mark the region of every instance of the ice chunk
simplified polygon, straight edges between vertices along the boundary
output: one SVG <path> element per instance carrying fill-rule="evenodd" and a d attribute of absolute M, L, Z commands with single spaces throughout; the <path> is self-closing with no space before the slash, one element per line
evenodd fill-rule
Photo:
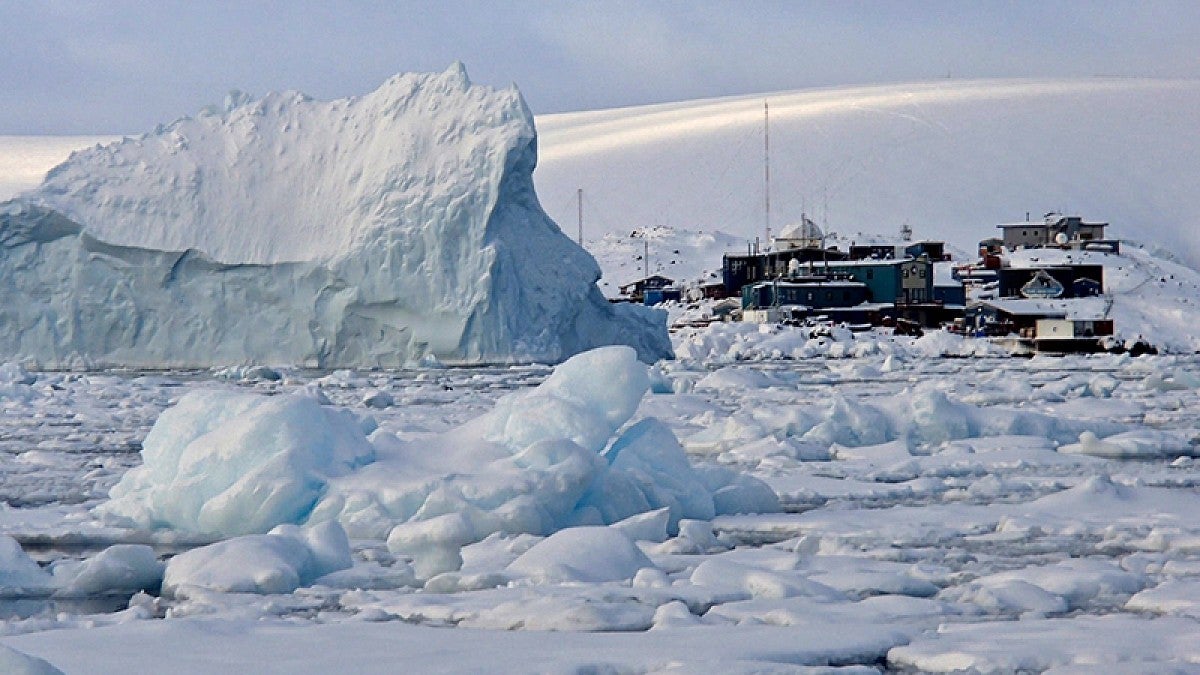
<path fill-rule="evenodd" d="M 372 390 L 364 394 L 362 401 L 364 406 L 377 409 L 384 409 L 394 405 L 394 399 L 388 392 L 379 390 Z"/>
<path fill-rule="evenodd" d="M 703 624 L 703 619 L 697 616 L 690 611 L 686 604 L 681 601 L 672 601 L 657 608 L 654 615 L 652 630 L 685 628 Z"/>
<path fill-rule="evenodd" d="M 143 465 L 129 471 L 111 491 L 112 499 L 99 507 L 100 514 L 126 519 L 144 528 L 163 527 L 224 536 L 264 532 L 281 523 L 301 523 L 323 492 L 329 477 L 341 475 L 374 460 L 374 450 L 363 434 L 361 422 L 346 412 L 319 405 L 313 398 L 298 395 L 269 397 L 253 394 L 208 390 L 189 393 L 162 414 L 143 443 Z"/>
<path fill-rule="evenodd" d="M 508 396 L 498 401 L 494 410 L 469 425 L 473 429 L 477 428 L 485 439 L 513 448 L 524 448 L 540 440 L 566 438 L 593 452 L 600 452 L 617 429 L 632 416 L 649 387 L 647 368 L 638 362 L 636 352 L 626 347 L 597 348 L 577 356 L 559 365 L 547 380 L 533 390 Z"/>
<path fill-rule="evenodd" d="M 1122 600 L 1144 588 L 1148 580 L 1142 575 L 1126 571 L 1104 561 L 1081 559 L 1071 559 L 1057 563 L 1003 572 L 983 577 L 971 582 L 970 586 L 994 589 L 1012 589 L 1021 584 L 1030 584 L 1063 600 L 1065 609 L 1049 609 L 1040 601 L 1025 608 L 1044 612 L 1089 609 L 1098 602 L 1111 604 L 1113 597 Z"/>
<path fill-rule="evenodd" d="M 1124 607 L 1129 611 L 1189 617 L 1193 619 L 1200 619 L 1200 582 L 1193 579 L 1166 581 L 1156 587 L 1144 590 L 1133 595 Z"/>
<path fill-rule="evenodd" d="M 845 600 L 846 596 L 834 589 L 796 574 L 790 574 L 758 568 L 710 556 L 696 567 L 690 578 L 691 583 L 715 589 L 727 595 L 730 599 L 808 597 L 825 601 Z"/>
<path fill-rule="evenodd" d="M 31 386 L 37 381 L 37 377 L 29 373 L 18 364 L 9 362 L 0 364 L 0 401 L 7 399 L 21 401 L 28 401 L 36 394 Z"/>
<path fill-rule="evenodd" d="M 344 531 L 337 523 L 324 523 L 315 527 L 303 530 L 293 526 L 282 526 L 265 535 L 245 535 L 188 551 L 172 558 L 167 564 L 162 585 L 163 594 L 186 595 L 188 587 L 194 587 L 229 592 L 256 593 L 290 593 L 299 587 L 311 584 L 316 578 L 350 567 L 350 547 Z"/>
<path fill-rule="evenodd" d="M 1065 613 L 1069 606 L 1065 599 L 1038 586 L 1022 580 L 1009 578 L 985 584 L 974 584 L 965 587 L 955 594 L 960 601 L 974 603 L 989 612 L 1007 614 L 1051 615 Z"/>
<path fill-rule="evenodd" d="M 461 551 L 463 546 L 479 539 L 477 528 L 470 523 L 463 514 L 451 513 L 423 520 L 399 524 L 388 535 L 387 543 L 390 551 L 413 556 L 415 572 L 418 578 L 428 579 L 440 573 L 458 570 L 463 562 Z"/>
<path fill-rule="evenodd" d="M 55 592 L 56 596 L 74 597 L 140 591 L 155 591 L 163 580 L 164 564 L 158 561 L 153 548 L 143 545 L 113 545 L 95 556 L 82 561 L 61 561 L 53 566 L 52 570 L 57 588 Z"/>
<path fill-rule="evenodd" d="M 538 154 L 533 118 L 516 87 L 500 90 L 472 84 L 460 66 L 441 73 L 397 75 L 366 96 L 319 102 L 297 93 L 271 93 L 259 100 L 231 99 L 229 108 L 174 122 L 150 134 L 80 151 L 50 172 L 43 184 L 0 209 L 0 326 L 0 355 L 29 358 L 43 365 L 205 366 L 257 363 L 320 366 L 402 366 L 408 363 L 556 362 L 597 345 L 629 344 L 648 362 L 672 355 L 663 311 L 607 303 L 596 285 L 601 270 L 591 256 L 562 233 L 540 207 L 532 177 Z"/>
<path fill-rule="evenodd" d="M 6 534 L 0 534 L 0 595 L 7 595 L 37 593 L 49 593 L 53 585 L 52 577 L 27 555 L 16 540 Z"/>
<path fill-rule="evenodd" d="M 219 379 L 252 381 L 256 380 L 277 381 L 282 380 L 282 375 L 277 371 L 269 367 L 261 365 L 254 366 L 231 366 L 223 368 L 214 369 L 213 376 Z"/>
<path fill-rule="evenodd" d="M 743 367 L 730 366 L 716 371 L 700 379 L 695 385 L 696 390 L 713 390 L 717 391 L 728 390 L 763 389 L 781 386 L 784 382 L 763 372 Z"/>
<path fill-rule="evenodd" d="M 696 474 L 712 494 L 714 510 L 719 515 L 777 512 L 781 507 L 778 495 L 764 482 L 748 474 L 738 472 L 726 467 L 712 466 L 696 467 Z"/>
<path fill-rule="evenodd" d="M 1139 429 L 1116 434 L 1100 439 L 1093 431 L 1085 431 L 1080 434 L 1078 443 L 1062 445 L 1058 449 L 1059 453 L 1074 454 L 1082 454 L 1110 458 L 1132 458 L 1137 459 L 1170 458 L 1195 454 L 1195 449 L 1191 446 L 1189 437 L 1184 433 L 1147 429 Z"/>
<path fill-rule="evenodd" d="M 637 423 L 622 434 L 606 453 L 611 471 L 584 498 L 583 503 L 595 506 L 610 519 L 625 510 L 626 515 L 644 510 L 643 503 L 651 509 L 668 508 L 671 515 L 669 527 L 673 532 L 682 518 L 710 520 L 716 513 L 712 495 L 694 472 L 681 445 L 666 425 L 655 419 L 646 419 Z"/>
<path fill-rule="evenodd" d="M 345 530 L 334 521 L 326 521 L 302 529 L 298 528 L 290 529 L 286 525 L 272 530 L 277 533 L 286 532 L 303 539 L 313 557 L 313 573 L 317 576 L 325 575 L 351 567 L 352 563 L 350 544 Z"/>
<path fill-rule="evenodd" d="M 507 569 L 510 573 L 529 577 L 541 582 L 594 582 L 630 580 L 643 568 L 654 568 L 653 564 L 623 531 L 617 528 L 592 526 L 563 529 L 535 545 L 511 563 Z"/>
<path fill-rule="evenodd" d="M 667 538 L 670 515 L 670 508 L 661 508 L 656 510 L 637 514 L 615 523 L 611 527 L 621 530 L 631 539 L 636 541 L 662 542 Z"/>
<path fill-rule="evenodd" d="M 8 362 L 0 363 L 0 385 L 30 385 L 35 384 L 37 377 L 29 373 L 17 363 Z"/>

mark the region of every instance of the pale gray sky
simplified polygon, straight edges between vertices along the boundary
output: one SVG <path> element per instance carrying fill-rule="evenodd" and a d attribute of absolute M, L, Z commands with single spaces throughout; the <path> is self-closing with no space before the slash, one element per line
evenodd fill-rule
<path fill-rule="evenodd" d="M 517 82 L 534 112 L 545 113 L 822 86 L 975 77 L 1139 76 L 1200 79 L 1200 3 L 1195 0 L 974 2 L 966 0 L 785 2 L 697 0 L 686 2 L 544 0 L 338 1 L 0 0 L 0 134 L 136 133 L 221 101 L 230 88 L 261 94 L 271 90 L 296 89 L 323 99 L 366 93 L 395 72 L 441 70 L 454 60 L 464 61 L 474 81 L 501 86 Z"/>

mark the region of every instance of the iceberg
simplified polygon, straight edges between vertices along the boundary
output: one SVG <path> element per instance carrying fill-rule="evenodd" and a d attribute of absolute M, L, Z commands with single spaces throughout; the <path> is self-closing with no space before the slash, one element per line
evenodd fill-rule
<path fill-rule="evenodd" d="M 136 138 L 79 151 L 49 173 L 43 184 L 0 206 L 0 290 L 7 300 L 0 309 L 0 356 L 51 367 L 94 366 L 177 367 L 258 363 L 332 367 L 392 367 L 432 360 L 446 364 L 557 362 L 598 345 L 632 345 L 644 362 L 672 355 L 663 312 L 609 304 L 597 288 L 600 266 L 544 213 L 533 188 L 538 143 L 532 116 L 516 87 L 500 90 L 472 84 L 459 63 L 441 74 L 398 74 L 372 93 L 344 100 L 317 101 L 295 92 L 273 93 L 257 100 L 242 95 Z"/>

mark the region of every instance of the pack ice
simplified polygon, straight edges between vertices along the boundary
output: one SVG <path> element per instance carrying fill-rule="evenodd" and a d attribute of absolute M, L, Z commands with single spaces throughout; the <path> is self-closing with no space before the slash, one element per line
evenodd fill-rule
<path fill-rule="evenodd" d="M 726 468 L 693 468 L 675 435 L 654 417 L 630 423 L 650 385 L 648 371 L 630 347 L 612 346 L 585 352 L 564 362 L 539 387 L 503 397 L 490 412 L 446 433 L 406 440 L 302 393 L 273 397 L 229 391 L 193 391 L 163 413 L 143 443 L 143 464 L 125 474 L 98 512 L 118 524 L 205 533 L 216 538 L 255 535 L 282 524 L 312 525 L 336 520 L 352 538 L 386 539 L 389 550 L 412 557 L 421 579 L 462 565 L 461 548 L 497 532 L 548 534 L 573 526 L 614 524 L 636 515 L 660 510 L 666 514 L 660 528 L 678 532 L 683 519 L 708 520 L 719 514 L 778 510 L 778 497 L 762 481 Z"/>
<path fill-rule="evenodd" d="M 601 274 L 597 264 L 545 215 L 531 183 L 538 152 L 533 119 L 516 87 L 500 90 L 473 85 L 458 64 L 441 74 L 398 74 L 364 97 L 322 102 L 294 92 L 270 94 L 259 100 L 233 93 L 222 109 L 208 109 L 137 138 L 74 153 L 37 188 L 0 206 L 0 354 L 48 366 L 112 365 L 157 367 L 273 363 L 319 366 L 399 366 L 431 356 L 446 363 L 560 361 L 580 351 L 605 344 L 629 344 L 648 362 L 671 354 L 663 313 L 606 303 L 595 284 Z"/>

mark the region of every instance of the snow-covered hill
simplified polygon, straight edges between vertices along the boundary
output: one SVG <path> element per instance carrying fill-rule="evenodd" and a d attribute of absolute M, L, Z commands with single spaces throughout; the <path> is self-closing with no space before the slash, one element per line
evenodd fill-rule
<path fill-rule="evenodd" d="M 460 64 L 442 73 L 397 75 L 366 96 L 319 102 L 293 91 L 258 99 L 232 94 L 223 109 L 209 109 L 142 136 L 74 153 L 36 188 L 0 206 L 0 357 L 31 359 L 43 365 L 183 366 L 255 362 L 345 366 L 397 365 L 429 356 L 448 362 L 556 361 L 601 344 L 630 344 L 648 361 L 671 354 L 662 316 L 647 309 L 610 306 L 594 285 L 601 272 L 593 259 L 563 235 L 539 206 L 531 177 L 537 159 L 533 118 L 515 87 L 501 91 L 471 84 Z"/>
<path fill-rule="evenodd" d="M 1132 79 L 954 81 L 785 92 L 538 117 L 540 158 L 535 178 L 539 197 L 550 215 L 571 235 L 576 229 L 576 190 L 584 189 L 585 239 L 657 225 L 707 232 L 718 230 L 749 239 L 764 234 L 764 100 L 770 109 L 771 222 L 776 233 L 806 212 L 826 230 L 841 233 L 895 233 L 907 223 L 918 237 L 941 238 L 969 252 L 980 239 L 998 234 L 995 225 L 1054 210 L 1112 223 L 1111 235 L 1157 243 L 1175 251 L 1192 266 L 1200 266 L 1200 167 L 1193 159 L 1200 153 L 1200 82 Z"/>
<path fill-rule="evenodd" d="M 679 285 L 690 285 L 697 281 L 721 279 L 722 254 L 730 251 L 745 250 L 746 240 L 719 231 L 700 232 L 666 226 L 653 226 L 644 228 L 636 228 L 624 233 L 611 233 L 585 242 L 587 250 L 595 257 L 603 272 L 600 284 L 603 293 L 610 298 L 618 295 L 620 286 L 652 274 L 659 274 L 675 280 Z"/>

